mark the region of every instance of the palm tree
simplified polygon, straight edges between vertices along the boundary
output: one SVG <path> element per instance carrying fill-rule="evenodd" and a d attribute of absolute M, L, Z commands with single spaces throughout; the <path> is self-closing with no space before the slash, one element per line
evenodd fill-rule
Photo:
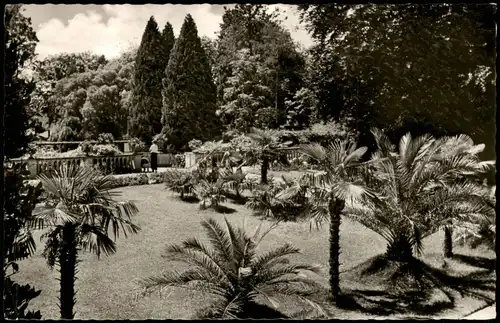
<path fill-rule="evenodd" d="M 172 191 L 180 194 L 181 199 L 184 199 L 185 194 L 189 194 L 193 193 L 193 190 L 196 180 L 194 177 L 192 172 L 183 171 L 179 170 L 168 170 L 165 174 L 165 178 L 166 188 L 172 190 Z"/>
<path fill-rule="evenodd" d="M 226 201 L 226 190 L 224 186 L 224 181 L 220 178 L 215 182 L 210 182 L 202 178 L 193 188 L 194 193 L 201 202 L 200 206 L 201 210 L 206 208 L 206 200 L 210 201 L 210 207 L 217 209 L 219 207 L 220 203 Z"/>
<path fill-rule="evenodd" d="M 264 130 L 253 128 L 252 127 L 252 131 L 246 135 L 253 140 L 257 145 L 257 151 L 253 152 L 262 160 L 261 171 L 261 184 L 267 184 L 268 180 L 267 175 L 269 167 L 270 159 L 278 155 L 278 149 L 287 146 L 292 142 L 279 143 L 279 131 L 270 129 Z"/>
<path fill-rule="evenodd" d="M 298 297 L 320 307 L 319 305 L 309 300 L 310 296 L 322 289 L 321 285 L 306 277 L 303 272 L 319 272 L 316 266 L 289 264 L 288 256 L 298 254 L 300 250 L 287 244 L 259 256 L 256 253 L 258 245 L 266 233 L 270 231 L 272 227 L 260 236 L 260 225 L 253 236 L 249 236 L 241 227 L 237 229 L 225 219 L 226 228 L 221 227 L 213 218 L 200 222 L 208 235 L 211 246 L 207 246 L 195 238 L 188 239 L 177 245 L 172 245 L 167 248 L 167 256 L 169 260 L 179 261 L 189 264 L 191 268 L 182 272 L 174 271 L 158 277 L 151 277 L 141 280 L 140 285 L 150 292 L 156 289 L 167 287 L 181 287 L 213 295 L 214 299 L 206 318 L 273 318 L 261 313 L 262 309 L 267 309 L 256 302 L 257 297 L 261 297 L 273 307 L 277 308 L 276 296 L 291 297 Z M 275 317 L 284 317 L 280 312 L 274 312 Z"/>
<path fill-rule="evenodd" d="M 396 148 L 380 130 L 376 129 L 373 132 L 379 149 L 372 156 L 372 171 L 366 179 L 369 187 L 377 191 L 377 198 L 371 200 L 371 204 L 365 207 L 349 208 L 347 214 L 358 222 L 382 236 L 389 243 L 384 258 L 388 261 L 393 261 L 401 265 L 408 264 L 414 260 L 414 251 L 419 254 L 423 252 L 422 239 L 434 233 L 443 225 L 450 225 L 453 218 L 467 219 L 485 217 L 495 211 L 484 202 L 484 187 L 466 179 L 471 175 L 487 171 L 492 162 L 480 162 L 474 154 L 453 152 L 444 153 L 443 147 L 452 141 L 459 142 L 456 138 L 444 138 L 437 140 L 427 134 L 413 139 L 409 133 L 401 138 L 398 153 Z"/>
<path fill-rule="evenodd" d="M 34 215 L 30 222 L 31 227 L 42 229 L 46 227 L 51 229 L 42 236 L 46 241 L 44 254 L 50 267 L 52 267 L 57 263 L 60 268 L 60 313 L 62 319 L 71 319 L 75 316 L 73 310 L 75 302 L 75 283 L 79 250 L 87 250 L 100 256 L 101 252 L 107 255 L 116 252 L 116 245 L 109 235 L 109 229 L 111 229 L 115 239 L 119 236 L 120 227 L 126 237 L 128 233 L 138 233 L 139 227 L 131 222 L 131 217 L 139 211 L 132 202 L 119 202 L 115 200 L 116 193 L 109 191 L 113 186 L 112 177 L 104 176 L 92 169 L 72 166 L 62 166 L 49 175 L 39 175 L 38 178 L 41 182 L 47 196 L 45 204 L 41 207 L 42 211 Z"/>
<path fill-rule="evenodd" d="M 458 136 L 444 137 L 437 141 L 436 146 L 437 150 L 436 152 L 439 157 L 446 156 L 447 159 L 456 158 L 460 158 L 461 155 L 467 155 L 470 163 L 476 163 L 479 168 L 477 171 L 467 171 L 462 173 L 457 180 L 471 180 L 478 183 L 480 179 L 478 175 L 482 175 L 484 171 L 482 164 L 486 167 L 494 165 L 493 161 L 481 162 L 478 156 L 485 148 L 484 144 L 475 145 L 472 139 L 468 136 L 463 134 Z M 452 221 L 461 220 L 457 223 L 472 223 L 477 222 L 477 217 L 466 213 L 460 213 L 460 209 L 456 208 L 456 203 L 445 206 L 439 211 L 446 212 L 450 215 L 450 219 L 449 223 L 443 226 L 444 232 L 443 254 L 445 258 L 449 258 L 453 256 L 453 233 L 455 225 Z M 481 202 L 488 204 L 493 208 L 495 204 L 494 198 L 487 189 L 483 189 L 483 194 L 484 200 Z M 480 222 L 483 222 L 480 217 Z"/>
<path fill-rule="evenodd" d="M 487 218 L 483 218 L 478 222 L 460 222 L 457 224 L 458 234 L 458 238 L 460 242 L 467 242 L 472 248 L 476 248 L 482 244 L 491 250 L 496 251 L 496 214 L 491 213 Z M 496 195 L 495 197 L 496 186 L 493 186 L 490 190 L 487 199 L 487 203 L 489 203 L 491 208 L 494 209 L 496 205 Z"/>
<path fill-rule="evenodd" d="M 220 178 L 224 181 L 224 186 L 234 191 L 235 195 L 235 199 L 240 200 L 241 198 L 241 191 L 247 189 L 251 188 L 251 183 L 245 180 L 246 176 L 243 172 L 235 171 L 229 168 L 224 168 L 219 170 L 220 174 Z"/>
<path fill-rule="evenodd" d="M 357 148 L 356 144 L 345 140 L 338 140 L 326 147 L 316 144 L 312 144 L 301 146 L 301 152 L 318 162 L 321 172 L 303 174 L 302 185 L 294 185 L 279 194 L 277 198 L 287 200 L 296 196 L 305 186 L 307 190 L 308 215 L 319 225 L 330 220 L 330 290 L 333 301 L 337 302 L 340 290 L 339 281 L 339 265 L 340 243 L 339 236 L 341 220 L 341 216 L 347 201 L 354 208 L 358 207 L 357 202 L 371 200 L 374 195 L 364 184 L 360 177 L 360 173 L 365 166 L 359 161 L 366 151 L 366 147 Z"/>
<path fill-rule="evenodd" d="M 288 179 L 282 175 L 282 181 L 277 181 L 267 185 L 257 185 L 252 191 L 252 195 L 248 200 L 245 205 L 257 213 L 267 218 L 279 221 L 295 221 L 302 218 L 307 207 L 306 199 L 307 187 L 303 179 L 295 180 Z M 288 197 L 283 198 L 284 191 L 288 191 Z"/>

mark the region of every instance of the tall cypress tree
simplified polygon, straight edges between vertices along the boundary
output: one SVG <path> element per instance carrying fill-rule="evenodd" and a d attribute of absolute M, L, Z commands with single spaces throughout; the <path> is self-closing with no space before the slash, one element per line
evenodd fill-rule
<path fill-rule="evenodd" d="M 161 115 L 162 105 L 161 86 L 166 62 L 164 52 L 163 40 L 153 15 L 147 23 L 135 61 L 135 69 L 133 79 L 132 97 L 129 124 L 129 134 L 133 137 L 137 137 L 149 144 L 154 135 L 161 131 Z"/>
<path fill-rule="evenodd" d="M 213 81 L 207 56 L 202 47 L 195 22 L 189 13 L 185 19 L 178 38 L 172 50 L 166 70 L 166 76 L 163 82 L 163 109 L 162 114 L 163 132 L 167 137 L 170 143 L 178 150 L 185 150 L 189 141 L 193 139 L 210 140 L 220 133 L 215 113 L 216 109 L 216 88 Z"/>
<path fill-rule="evenodd" d="M 165 68 L 163 69 L 164 71 L 167 66 L 168 62 L 171 51 L 174 46 L 175 42 L 175 38 L 172 25 L 168 22 L 167 22 L 162 32 L 162 37 L 164 48 Z"/>

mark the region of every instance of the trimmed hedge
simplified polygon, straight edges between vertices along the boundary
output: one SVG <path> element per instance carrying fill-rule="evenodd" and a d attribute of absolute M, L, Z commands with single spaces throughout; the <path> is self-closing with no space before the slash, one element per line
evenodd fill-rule
<path fill-rule="evenodd" d="M 114 187 L 134 186 L 139 185 L 145 185 L 162 183 L 166 181 L 167 176 L 166 172 L 161 172 L 157 173 L 149 173 L 147 174 L 143 173 L 139 173 L 119 175 L 111 175 L 114 179 Z"/>
<path fill-rule="evenodd" d="M 162 172 L 160 173 L 137 173 L 118 175 L 110 175 L 113 179 L 113 187 L 115 188 L 129 186 L 145 185 L 163 183 L 167 180 L 167 172 Z M 28 180 L 25 182 L 29 185 L 36 186 L 41 181 L 34 179 L 36 180 Z"/>

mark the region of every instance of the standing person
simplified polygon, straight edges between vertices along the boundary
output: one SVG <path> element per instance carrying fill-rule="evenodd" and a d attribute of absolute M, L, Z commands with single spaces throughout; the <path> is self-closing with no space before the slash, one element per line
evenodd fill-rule
<path fill-rule="evenodd" d="M 157 163 L 158 147 L 156 143 L 156 141 L 153 141 L 151 146 L 150 147 L 149 151 L 150 153 L 150 165 L 153 172 L 157 172 Z"/>

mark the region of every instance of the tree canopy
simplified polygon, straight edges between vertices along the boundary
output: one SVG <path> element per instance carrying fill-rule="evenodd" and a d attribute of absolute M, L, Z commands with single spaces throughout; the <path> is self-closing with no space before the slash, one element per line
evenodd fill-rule
<path fill-rule="evenodd" d="M 35 57 L 35 47 L 38 40 L 34 31 L 31 25 L 31 20 L 22 14 L 20 5 L 10 5 L 6 7 L 5 15 L 4 46 L 4 90 L 5 92 L 3 129 L 4 156 L 8 158 L 21 157 L 28 149 L 28 144 L 31 140 L 31 135 L 28 131 L 30 127 L 30 122 L 29 117 L 31 113 L 30 109 L 31 95 L 35 87 L 35 83 L 22 73 Z"/>
<path fill-rule="evenodd" d="M 329 4 L 325 5 L 299 5 L 301 15 L 315 41 L 313 53 L 317 78 L 313 82 L 318 95 L 320 115 L 324 118 L 339 118 L 342 114 L 355 117 L 355 126 L 369 136 L 369 126 L 378 126 L 386 130 L 394 141 L 409 130 L 416 135 L 428 132 L 438 135 L 453 135 L 464 131 L 476 140 L 489 143 L 490 150 L 494 146 L 490 138 L 494 128 L 494 57 L 492 51 L 494 23 L 492 7 L 488 5 L 438 4 L 376 5 L 372 4 L 354 5 Z"/>

